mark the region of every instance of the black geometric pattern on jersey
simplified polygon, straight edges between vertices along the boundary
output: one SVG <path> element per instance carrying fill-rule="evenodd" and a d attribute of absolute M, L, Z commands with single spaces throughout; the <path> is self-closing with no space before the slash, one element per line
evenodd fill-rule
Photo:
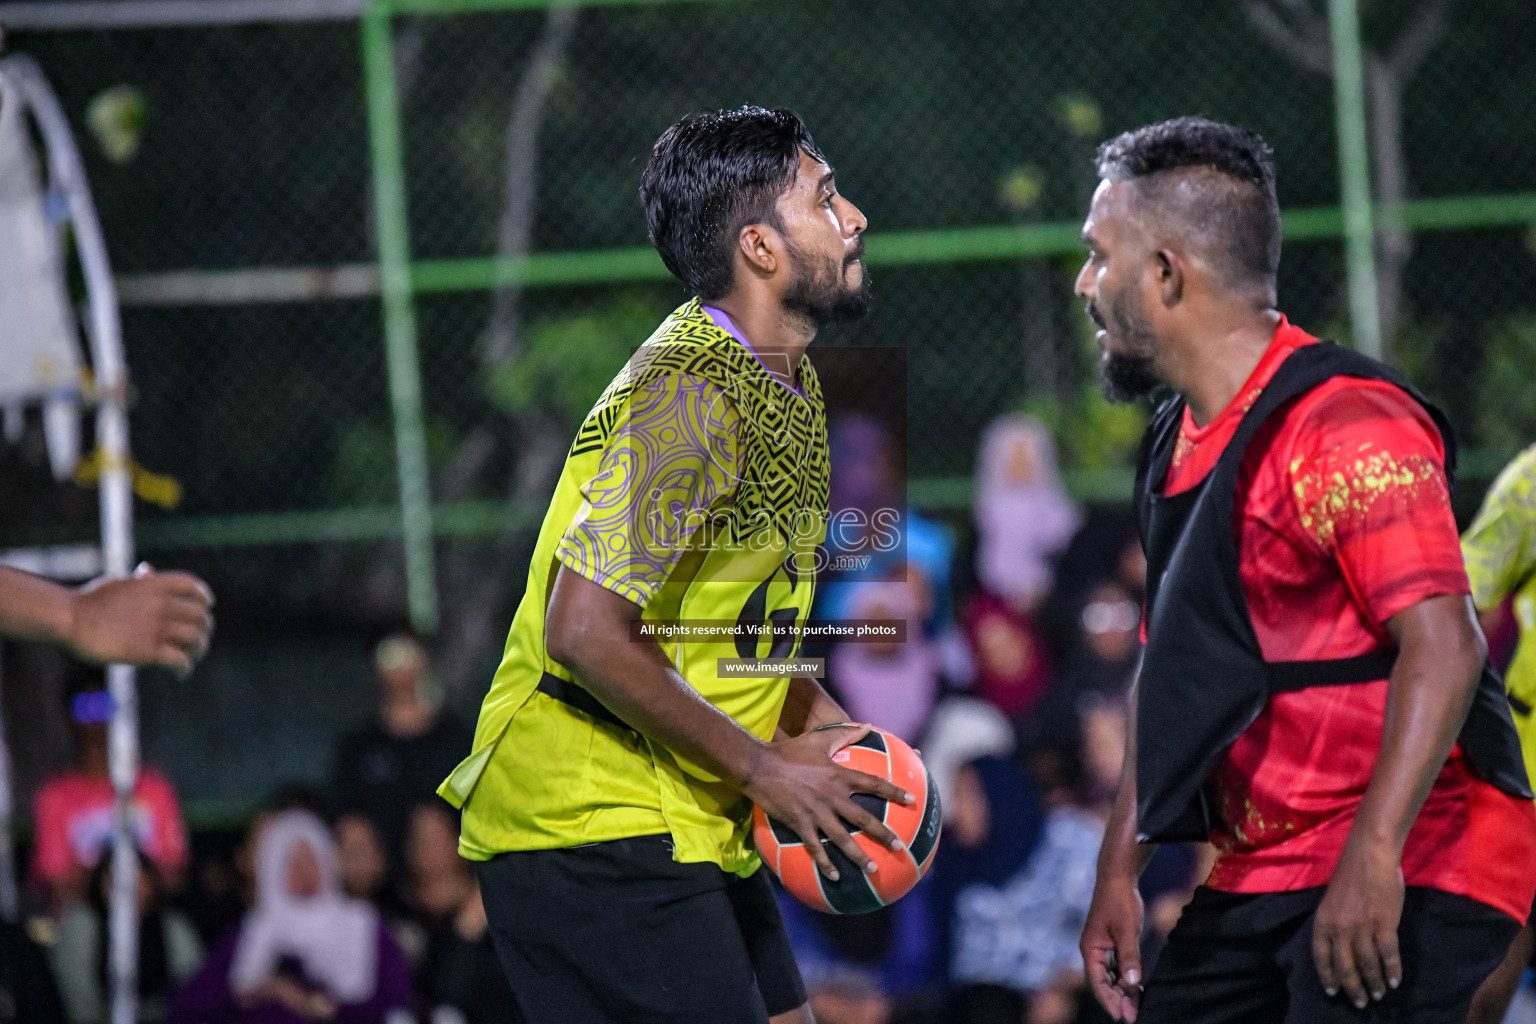
<path fill-rule="evenodd" d="M 695 298 L 671 314 L 633 355 L 600 397 L 579 430 L 569 453 L 573 456 L 604 449 L 621 423 L 628 401 L 636 389 L 669 373 L 700 376 L 720 388 L 734 403 L 741 419 L 740 467 L 731 515 L 709 520 L 717 536 L 735 543 L 772 522 L 786 538 L 805 534 L 807 514 L 825 520 L 828 504 L 829 466 L 825 409 L 819 380 L 809 359 L 802 354 L 797 370 L 804 397 L 789 390 L 765 369 L 752 352 L 711 321 Z"/>

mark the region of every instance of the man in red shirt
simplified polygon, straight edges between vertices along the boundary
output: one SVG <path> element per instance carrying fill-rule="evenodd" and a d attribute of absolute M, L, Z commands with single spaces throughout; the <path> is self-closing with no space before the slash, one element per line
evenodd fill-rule
<path fill-rule="evenodd" d="M 1100 181 L 1083 234 L 1091 253 L 1075 287 L 1098 326 L 1106 393 L 1123 400 L 1170 387 L 1149 434 L 1138 482 L 1138 506 L 1149 563 L 1147 647 L 1124 774 L 1099 861 L 1096 891 L 1081 946 L 1097 999 L 1118 1019 L 1163 1022 L 1396 1020 L 1461 1024 L 1478 983 L 1498 964 L 1536 896 L 1536 818 L 1507 710 L 1489 680 L 1449 503 L 1447 475 L 1453 444 L 1437 412 L 1389 369 L 1305 334 L 1274 309 L 1280 226 L 1270 149 L 1252 132 L 1184 117 L 1124 134 L 1099 150 Z M 1139 954 L 1142 914 L 1135 881 L 1157 840 L 1207 836 L 1221 853 L 1142 989 Z"/>

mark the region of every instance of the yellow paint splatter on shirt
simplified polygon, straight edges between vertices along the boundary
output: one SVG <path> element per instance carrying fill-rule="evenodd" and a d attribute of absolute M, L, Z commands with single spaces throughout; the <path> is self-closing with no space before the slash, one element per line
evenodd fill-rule
<path fill-rule="evenodd" d="M 1325 549 L 1332 546 L 1339 524 L 1363 519 L 1379 501 L 1389 496 L 1399 496 L 1408 501 L 1418 500 L 1422 487 L 1440 479 L 1440 468 L 1428 457 L 1416 454 L 1399 459 L 1386 450 L 1369 454 L 1363 448 L 1353 460 L 1328 458 L 1315 461 L 1304 470 L 1300 459 L 1291 462 L 1294 490 L 1300 511 L 1301 524 L 1310 537 Z"/>

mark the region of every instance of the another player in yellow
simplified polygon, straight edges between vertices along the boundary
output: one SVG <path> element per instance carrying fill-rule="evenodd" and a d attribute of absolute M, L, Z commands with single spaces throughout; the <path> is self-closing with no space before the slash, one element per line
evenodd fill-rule
<path fill-rule="evenodd" d="M 868 305 L 861 213 L 838 193 L 834 175 L 796 114 L 749 107 L 685 118 L 661 135 L 640 184 L 651 239 L 669 268 L 698 295 L 669 316 L 621 370 L 578 431 L 544 521 L 503 658 L 480 714 L 473 751 L 438 791 L 463 811 L 460 852 L 480 864 L 481 887 L 494 941 L 523 1017 L 537 1024 L 753 1024 L 810 1020 L 805 990 L 748 831 L 752 801 L 796 830 L 816 852 L 828 885 L 838 878 L 829 849 L 842 851 L 844 871 L 872 870 L 842 820 L 899 849 L 897 838 L 851 798 L 857 792 L 908 802 L 912 798 L 886 782 L 834 765 L 831 754 L 863 733 L 816 683 L 775 661 L 754 675 L 723 667 L 721 658 L 782 659 L 797 653 L 794 640 L 668 637 L 667 624 L 805 622 L 815 590 L 817 548 L 825 537 L 829 464 L 821 387 L 804 352 L 822 323 L 860 315 Z"/>
<path fill-rule="evenodd" d="M 1518 647 L 1504 678 L 1529 777 L 1536 780 L 1536 445 L 1526 449 L 1503 470 L 1488 493 L 1476 519 L 1461 540 L 1475 606 L 1485 618 L 1512 595 L 1519 631 Z M 1490 1024 L 1502 1020 L 1519 981 L 1536 947 L 1536 919 L 1522 929 L 1503 965 L 1483 985 L 1474 1002 L 1468 1024 Z"/>

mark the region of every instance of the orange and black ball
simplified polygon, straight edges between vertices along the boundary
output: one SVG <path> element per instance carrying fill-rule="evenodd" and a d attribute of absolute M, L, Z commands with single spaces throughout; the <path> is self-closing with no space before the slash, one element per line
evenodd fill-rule
<path fill-rule="evenodd" d="M 929 869 L 940 838 L 941 812 L 939 797 L 925 766 L 912 747 L 894 735 L 875 728 L 862 738 L 832 755 L 835 763 L 885 779 L 915 796 L 912 805 L 893 804 L 871 794 L 855 793 L 852 800 L 890 828 L 906 847 L 894 852 L 850 825 L 856 843 L 879 868 L 872 874 L 853 864 L 835 844 L 822 842 L 840 877 L 835 883 L 820 873 L 799 835 L 779 821 L 768 818 L 761 808 L 754 807 L 753 832 L 758 852 L 792 895 L 815 910 L 836 914 L 862 914 L 887 906 L 911 890 Z"/>

